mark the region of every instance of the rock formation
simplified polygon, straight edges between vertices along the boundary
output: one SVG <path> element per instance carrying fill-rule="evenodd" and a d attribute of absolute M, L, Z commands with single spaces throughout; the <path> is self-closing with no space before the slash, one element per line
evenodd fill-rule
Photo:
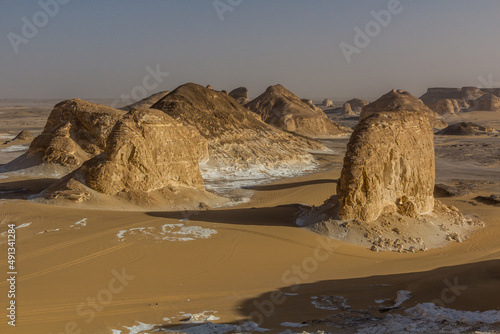
<path fill-rule="evenodd" d="M 469 111 L 493 111 L 495 112 L 500 111 L 500 97 L 497 96 L 493 94 L 485 94 L 479 98 L 471 102 L 471 104 L 469 108 Z"/>
<path fill-rule="evenodd" d="M 350 104 L 349 103 L 345 103 L 343 106 L 342 111 L 344 115 L 355 115 L 355 114 L 352 109 Z"/>
<path fill-rule="evenodd" d="M 247 169 L 251 166 L 267 168 L 276 168 L 280 166 L 299 163 L 312 163 L 312 156 L 305 151 L 323 149 L 323 146 L 314 141 L 301 138 L 275 129 L 258 119 L 255 114 L 246 109 L 229 96 L 223 93 L 205 88 L 197 84 L 189 83 L 179 87 L 151 107 L 161 110 L 186 126 L 196 129 L 207 140 L 210 159 L 209 163 L 215 167 L 228 170 Z"/>
<path fill-rule="evenodd" d="M 363 107 L 360 116 L 360 121 L 370 115 L 381 111 L 388 112 L 398 112 L 403 111 L 420 112 L 424 114 L 428 117 L 432 127 L 440 129 L 447 126 L 446 122 L 443 121 L 438 114 L 426 107 L 422 101 L 404 90 L 392 90 L 392 91 L 384 95 L 375 101 Z"/>
<path fill-rule="evenodd" d="M 348 104 L 349 104 L 354 113 L 359 114 L 364 106 L 368 105 L 370 102 L 368 101 L 356 98 L 355 98 L 345 102 Z"/>
<path fill-rule="evenodd" d="M 443 112 L 449 112 L 452 110 L 450 105 L 446 100 L 450 101 L 453 105 L 453 109 L 455 113 L 466 110 L 478 99 L 486 93 L 490 93 L 494 94 L 498 91 L 494 89 L 481 89 L 474 87 L 465 87 L 461 88 L 429 88 L 425 94 L 420 97 L 426 106 L 440 114 Z"/>
<path fill-rule="evenodd" d="M 308 104 L 304 102 L 295 95 L 280 85 L 276 85 L 268 88 L 265 92 L 244 106 L 261 116 L 262 120 L 269 124 L 281 129 L 301 135 L 313 138 L 338 136 L 351 132 L 351 130 L 332 121 L 317 107 L 312 107 Z"/>
<path fill-rule="evenodd" d="M 139 101 L 126 106 L 119 109 L 126 111 L 130 111 L 134 108 L 149 108 L 155 103 L 161 99 L 169 93 L 169 91 L 164 91 L 153 94 Z"/>
<path fill-rule="evenodd" d="M 54 107 L 49 117 L 42 133 L 34 139 L 30 146 L 28 155 L 40 155 L 45 163 L 53 163 L 74 168 L 78 167 L 85 161 L 99 154 L 104 150 L 107 139 L 114 125 L 125 113 L 125 112 L 106 106 L 88 102 L 78 99 L 74 99 L 61 102 Z"/>
<path fill-rule="evenodd" d="M 349 141 L 336 193 L 320 207 L 316 207 L 301 215 L 297 223 L 319 233 L 338 239 L 366 246 L 374 250 L 389 250 L 413 252 L 441 246 L 452 240 L 461 242 L 477 226 L 481 226 L 481 222 L 467 221 L 456 208 L 446 206 L 434 198 L 435 184 L 434 138 L 429 119 L 429 112 L 422 102 L 404 91 L 392 91 L 373 103 L 363 108 L 363 116 L 353 132 Z"/>
<path fill-rule="evenodd" d="M 353 220 L 372 221 L 377 219 L 384 210 L 396 211 L 407 215 L 414 216 L 432 211 L 434 207 L 434 200 L 433 196 L 435 175 L 434 170 L 434 163 L 433 134 L 425 113 L 417 111 L 386 112 L 382 112 L 363 119 L 354 131 L 348 144 L 343 168 L 337 190 L 340 205 L 339 218 L 346 220 Z"/>
<path fill-rule="evenodd" d="M 333 102 L 330 99 L 326 98 L 328 99 L 324 99 L 322 102 L 322 106 L 326 107 L 330 107 L 333 106 Z"/>
<path fill-rule="evenodd" d="M 437 113 L 441 115 L 450 114 L 455 114 L 455 113 L 460 111 L 460 109 L 457 100 L 453 99 L 454 100 L 446 99 L 441 99 L 436 102 L 435 109 L 434 109 Z"/>
<path fill-rule="evenodd" d="M 233 98 L 239 103 L 243 105 L 245 104 L 249 101 L 248 96 L 248 89 L 244 87 L 238 87 L 240 88 L 233 89 L 230 93 L 229 91 L 229 95 Z"/>
<path fill-rule="evenodd" d="M 191 131 L 163 112 L 153 109 L 142 108 L 133 110 L 119 120 L 108 138 L 104 152 L 84 163 L 81 167 L 58 182 L 47 190 L 46 197 L 50 199 L 63 198 L 79 201 L 90 199 L 92 192 L 86 186 L 100 193 L 124 199 L 133 200 L 139 198 L 146 198 L 153 192 L 160 192 L 164 198 L 172 200 L 176 193 L 186 189 L 196 192 L 204 193 L 204 184 L 200 171 L 198 163 L 200 159 L 200 146 L 207 145 L 205 141 L 199 142 L 197 137 L 193 137 Z"/>
<path fill-rule="evenodd" d="M 499 132 L 492 127 L 483 126 L 475 123 L 469 122 L 458 122 L 460 123 L 453 124 L 437 132 L 436 134 L 441 135 L 458 135 L 467 136 L 485 134 L 495 134 Z"/>

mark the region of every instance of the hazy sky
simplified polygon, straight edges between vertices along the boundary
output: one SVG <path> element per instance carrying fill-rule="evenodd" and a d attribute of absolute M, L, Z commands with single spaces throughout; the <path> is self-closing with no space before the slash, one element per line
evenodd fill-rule
<path fill-rule="evenodd" d="M 397 0 L 207 0 L 61 0 L 57 13 L 44 14 L 38 0 L 0 0 L 0 98 L 119 98 L 122 94 L 138 96 L 145 91 L 171 90 L 188 81 L 228 90 L 242 85 L 249 88 L 251 96 L 255 97 L 272 84 L 280 83 L 301 97 L 318 98 L 377 97 L 393 88 L 405 89 L 419 96 L 428 86 L 479 86 L 491 79 L 494 85 L 500 85 L 500 20 L 500 0 L 401 0 L 397 7 Z M 341 42 L 355 47 L 355 26 L 364 31 L 367 24 L 370 29 L 369 43 L 358 38 L 358 47 L 348 63 L 340 46 Z M 159 77 L 159 86 L 152 77 L 143 82 L 148 73 L 147 67 L 170 73 Z M 371 11 L 380 12 L 389 8 L 394 12 L 389 19 L 382 15 L 382 24 L 376 23 Z M 35 33 L 26 27 L 34 23 L 40 25 Z M 219 5 L 219 14 L 213 4 Z M 49 3 L 57 0 L 40 0 Z"/>

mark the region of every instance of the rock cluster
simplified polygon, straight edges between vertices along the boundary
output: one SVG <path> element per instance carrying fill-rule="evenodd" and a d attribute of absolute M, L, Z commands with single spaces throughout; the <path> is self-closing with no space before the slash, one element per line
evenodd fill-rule
<path fill-rule="evenodd" d="M 125 114 L 125 112 L 106 106 L 88 102 L 78 99 L 64 101 L 56 105 L 49 116 L 43 132 L 33 140 L 29 148 L 29 155 L 40 155 L 45 163 L 54 163 L 70 167 L 78 167 L 85 161 L 99 154 L 104 150 L 107 139 L 117 121 Z"/>
<path fill-rule="evenodd" d="M 495 102 L 496 98 L 500 98 L 500 89 L 495 89 L 471 87 L 464 87 L 462 88 L 429 88 L 425 94 L 420 97 L 423 102 L 431 109 L 440 114 L 455 113 L 462 111 L 471 111 L 475 110 L 490 111 L 496 111 L 500 110 L 500 104 Z"/>
<path fill-rule="evenodd" d="M 265 92 L 244 106 L 260 116 L 265 122 L 281 129 L 301 135 L 313 138 L 328 137 L 342 135 L 350 132 L 351 130 L 336 123 L 330 120 L 322 110 L 316 107 L 313 107 L 309 104 L 304 102 L 291 92 L 281 85 L 276 85 L 267 88 Z"/>

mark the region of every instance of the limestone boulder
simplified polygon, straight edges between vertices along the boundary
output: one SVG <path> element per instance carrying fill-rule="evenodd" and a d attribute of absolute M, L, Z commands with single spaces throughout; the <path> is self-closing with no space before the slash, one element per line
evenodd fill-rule
<path fill-rule="evenodd" d="M 342 111 L 344 115 L 355 115 L 354 111 L 352 109 L 350 104 L 349 103 L 345 103 L 343 106 Z"/>
<path fill-rule="evenodd" d="M 403 215 L 412 216 L 431 212 L 434 207 L 434 196 L 435 170 L 433 133 L 426 113 L 419 110 L 407 110 L 396 112 L 392 109 L 387 112 L 381 111 L 364 117 L 356 127 L 347 146 L 347 151 L 337 190 L 339 205 L 339 218 L 346 220 L 375 221 L 384 211 L 397 212 Z"/>
<path fill-rule="evenodd" d="M 369 101 L 356 98 L 355 98 L 345 102 L 348 104 L 349 104 L 354 113 L 359 114 L 364 106 L 368 105 L 370 103 Z"/>
<path fill-rule="evenodd" d="M 331 100 L 327 98 L 328 99 L 324 99 L 322 102 L 322 106 L 326 107 L 330 107 L 334 105 L 333 104 L 332 100 Z"/>

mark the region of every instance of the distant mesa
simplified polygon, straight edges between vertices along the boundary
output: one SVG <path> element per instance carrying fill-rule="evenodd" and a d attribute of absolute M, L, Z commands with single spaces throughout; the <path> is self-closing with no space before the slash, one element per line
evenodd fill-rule
<path fill-rule="evenodd" d="M 353 131 L 330 120 L 322 110 L 303 101 L 281 85 L 275 85 L 267 88 L 265 92 L 244 106 L 257 114 L 267 123 L 281 129 L 300 135 L 313 138 L 333 137 L 349 133 Z"/>
<path fill-rule="evenodd" d="M 29 131 L 28 130 L 24 130 L 19 133 L 12 139 L 4 142 L 4 144 L 9 144 L 19 142 L 30 142 L 35 138 L 33 134 Z"/>
<path fill-rule="evenodd" d="M 487 134 L 498 134 L 498 132 L 495 128 L 481 125 L 471 122 L 461 122 L 450 125 L 435 134 L 442 135 L 452 135 L 467 136 Z"/>
<path fill-rule="evenodd" d="M 332 100 L 331 100 L 327 98 L 328 99 L 324 99 L 322 102 L 322 106 L 326 107 L 330 107 L 334 105 L 333 104 Z"/>
<path fill-rule="evenodd" d="M 392 90 L 375 101 L 363 107 L 360 116 L 360 120 L 361 120 L 375 113 L 382 111 L 385 113 L 390 112 L 400 112 L 402 111 L 419 112 L 427 116 L 432 127 L 434 128 L 441 129 L 447 126 L 447 123 L 442 120 L 441 116 L 430 109 L 419 99 L 408 92 L 401 90 Z"/>
<path fill-rule="evenodd" d="M 123 107 L 119 109 L 126 111 L 129 111 L 135 108 L 149 108 L 169 93 L 169 91 L 163 91 L 154 94 L 139 101 Z"/>
<path fill-rule="evenodd" d="M 109 136 L 103 153 L 87 161 L 78 169 L 49 188 L 46 193 L 47 199 L 68 199 L 79 202 L 90 199 L 94 191 L 130 201 L 136 204 L 160 204 L 166 201 L 170 207 L 198 207 L 201 197 L 204 203 L 216 199 L 216 196 L 205 192 L 204 185 L 198 163 L 201 158 L 199 146 L 207 143 L 198 142 L 199 137 L 193 137 L 191 131 L 160 110 L 141 108 L 131 111 L 119 120 Z"/>
<path fill-rule="evenodd" d="M 348 145 L 340 178 L 337 185 L 337 192 L 320 207 L 301 217 L 299 221 L 313 230 L 331 237 L 367 246 L 374 250 L 414 251 L 441 246 L 451 240 L 461 241 L 469 234 L 475 223 L 468 222 L 456 208 L 446 206 L 434 199 L 435 179 L 434 138 L 429 119 L 429 112 L 418 99 L 403 91 L 391 91 L 363 109 L 363 116 L 352 134 Z"/>
<path fill-rule="evenodd" d="M 464 111 L 474 111 L 478 110 L 487 111 L 498 111 L 500 108 L 496 98 L 500 98 L 500 89 L 493 88 L 462 87 L 464 88 L 429 88 L 425 94 L 419 98 L 431 109 L 442 115 L 448 113 L 456 113 Z M 482 96 L 487 95 L 486 98 Z"/>
<path fill-rule="evenodd" d="M 229 92 L 229 96 L 230 96 L 236 100 L 239 103 L 243 105 L 247 103 L 249 101 L 248 96 L 248 89 L 245 87 L 239 87 Z"/>
<path fill-rule="evenodd" d="M 311 163 L 314 158 L 306 151 L 325 149 L 319 143 L 292 135 L 275 129 L 258 119 L 255 115 L 229 96 L 223 93 L 205 88 L 192 82 L 179 87 L 151 107 L 161 110 L 185 126 L 195 129 L 208 141 L 209 160 L 207 164 L 216 169 L 229 173 L 242 169 L 255 168 L 261 170 L 267 170 L 271 168 L 278 168 L 292 164 Z"/>
<path fill-rule="evenodd" d="M 73 168 L 79 167 L 85 161 L 99 154 L 104 150 L 107 139 L 114 125 L 126 112 L 106 106 L 88 102 L 78 99 L 64 101 L 56 105 L 49 116 L 43 132 L 33 140 L 29 148 L 29 155 L 36 155 L 40 156 L 43 162 L 57 164 Z"/>
<path fill-rule="evenodd" d="M 354 98 L 350 100 L 346 102 L 346 103 L 350 105 L 351 108 L 354 113 L 359 114 L 361 113 L 362 108 L 370 103 L 369 101 L 356 98 Z"/>

